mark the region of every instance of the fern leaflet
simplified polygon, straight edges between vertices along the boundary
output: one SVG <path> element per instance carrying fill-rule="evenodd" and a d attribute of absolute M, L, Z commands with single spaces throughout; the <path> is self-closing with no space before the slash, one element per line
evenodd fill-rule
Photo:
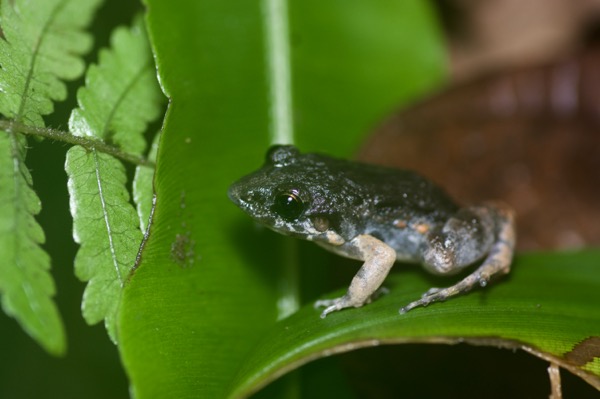
<path fill-rule="evenodd" d="M 88 283 L 85 291 L 82 305 L 84 317 L 89 324 L 94 324 L 104 319 L 107 330 L 113 342 L 117 342 L 116 323 L 121 291 L 135 260 L 142 238 L 135 210 L 130 201 L 125 171 L 121 162 L 109 155 L 93 150 L 89 151 L 77 146 L 68 151 L 66 165 L 68 175 L 71 210 L 74 220 L 74 238 L 81 245 L 75 261 L 76 276 Z M 91 137 L 113 143 L 126 152 L 139 154 L 144 150 L 145 142 L 142 135 L 148 123 L 159 115 L 161 98 L 156 79 L 150 51 L 142 22 L 138 20 L 130 30 L 123 28 L 116 29 L 112 36 L 111 48 L 100 53 L 99 64 L 91 66 L 86 75 L 86 86 L 78 91 L 79 107 L 72 112 L 69 124 L 71 132 L 76 135 Z"/>
<path fill-rule="evenodd" d="M 51 0 L 37 1 L 16 0 L 0 2 L 0 23 L 4 37 L 0 41 L 0 112 L 4 117 L 13 121 L 43 128 L 42 116 L 53 112 L 53 101 L 62 100 L 66 97 L 66 87 L 62 80 L 74 79 L 82 74 L 84 66 L 81 56 L 90 49 L 92 42 L 91 37 L 83 31 L 91 19 L 100 0 Z M 31 176 L 24 163 L 27 145 L 26 139 L 11 128 L 0 131 L 0 251 L 4 259 L 0 266 L 0 291 L 4 311 L 16 318 L 24 329 L 48 351 L 54 354 L 63 354 L 66 347 L 64 328 L 57 309 L 52 299 L 55 290 L 53 281 L 49 273 L 50 263 L 49 257 L 40 246 L 45 240 L 43 231 L 34 217 L 41 209 L 40 200 L 31 188 Z"/>

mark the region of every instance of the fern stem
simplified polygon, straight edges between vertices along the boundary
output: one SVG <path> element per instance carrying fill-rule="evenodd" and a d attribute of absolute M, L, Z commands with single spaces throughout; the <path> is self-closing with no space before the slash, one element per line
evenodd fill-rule
<path fill-rule="evenodd" d="M 151 167 L 155 167 L 155 163 L 144 158 L 128 153 L 122 151 L 116 147 L 99 140 L 73 135 L 69 133 L 55 129 L 30 126 L 7 120 L 0 120 L 0 129 L 9 132 L 18 132 L 23 134 L 42 137 L 74 145 L 78 145 L 88 150 L 94 150 L 111 155 L 126 162 L 136 165 Z"/>

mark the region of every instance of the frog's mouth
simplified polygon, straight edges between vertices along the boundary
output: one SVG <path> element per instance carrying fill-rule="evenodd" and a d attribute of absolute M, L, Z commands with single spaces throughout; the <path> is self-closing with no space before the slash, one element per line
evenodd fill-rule
<path fill-rule="evenodd" d="M 239 207 L 242 207 L 241 200 L 240 189 L 238 182 L 231 184 L 227 192 L 228 197 L 233 203 Z"/>

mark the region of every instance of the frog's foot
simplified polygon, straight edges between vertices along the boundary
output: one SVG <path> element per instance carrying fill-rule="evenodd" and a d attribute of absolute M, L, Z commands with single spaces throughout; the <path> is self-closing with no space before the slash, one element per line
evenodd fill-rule
<path fill-rule="evenodd" d="M 359 303 L 352 300 L 348 294 L 341 297 L 333 299 L 317 300 L 314 305 L 314 308 L 325 307 L 320 316 L 321 318 L 325 318 L 329 313 L 351 307 L 360 307 L 365 303 Z"/>
<path fill-rule="evenodd" d="M 433 302 L 442 301 L 446 300 L 449 297 L 456 295 L 460 293 L 469 291 L 472 287 L 476 285 L 478 278 L 475 272 L 458 283 L 448 288 L 432 288 L 425 292 L 419 300 L 414 301 L 403 307 L 398 311 L 403 314 L 417 307 L 422 306 L 424 307 Z"/>
<path fill-rule="evenodd" d="M 495 213 L 496 227 L 495 240 L 482 264 L 472 273 L 456 284 L 447 288 L 433 288 L 427 291 L 419 300 L 412 302 L 400 309 L 401 314 L 405 313 L 416 307 L 425 306 L 433 302 L 439 301 L 443 301 L 450 297 L 467 292 L 478 285 L 482 287 L 486 287 L 491 279 L 509 272 L 513 254 L 515 241 L 515 236 L 514 217 L 511 209 L 498 205 L 488 207 Z"/>
<path fill-rule="evenodd" d="M 314 308 L 325 307 L 320 316 L 321 318 L 325 318 L 329 313 L 351 307 L 360 307 L 364 305 L 368 304 L 382 296 L 389 293 L 389 289 L 385 287 L 381 287 L 378 289 L 364 301 L 353 300 L 349 294 L 347 294 L 341 297 L 333 299 L 317 300 L 314 304 Z"/>
<path fill-rule="evenodd" d="M 506 248 L 502 245 L 497 245 L 490 253 L 483 264 L 475 271 L 453 286 L 446 288 L 431 288 L 418 300 L 410 303 L 400 309 L 400 313 L 403 314 L 419 306 L 426 306 L 432 302 L 443 301 L 450 297 L 470 291 L 473 287 L 478 286 L 485 287 L 493 276 L 507 274 L 510 269 L 510 262 L 512 258 L 512 248 Z"/>

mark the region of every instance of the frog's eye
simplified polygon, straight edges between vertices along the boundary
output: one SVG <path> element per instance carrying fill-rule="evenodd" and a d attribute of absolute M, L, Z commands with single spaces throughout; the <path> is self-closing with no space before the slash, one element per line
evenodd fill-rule
<path fill-rule="evenodd" d="M 274 212 L 287 221 L 292 221 L 296 219 L 303 213 L 305 206 L 303 200 L 301 199 L 297 190 L 290 190 L 290 191 L 281 193 L 276 195 L 274 199 L 274 203 L 272 208 Z"/>

